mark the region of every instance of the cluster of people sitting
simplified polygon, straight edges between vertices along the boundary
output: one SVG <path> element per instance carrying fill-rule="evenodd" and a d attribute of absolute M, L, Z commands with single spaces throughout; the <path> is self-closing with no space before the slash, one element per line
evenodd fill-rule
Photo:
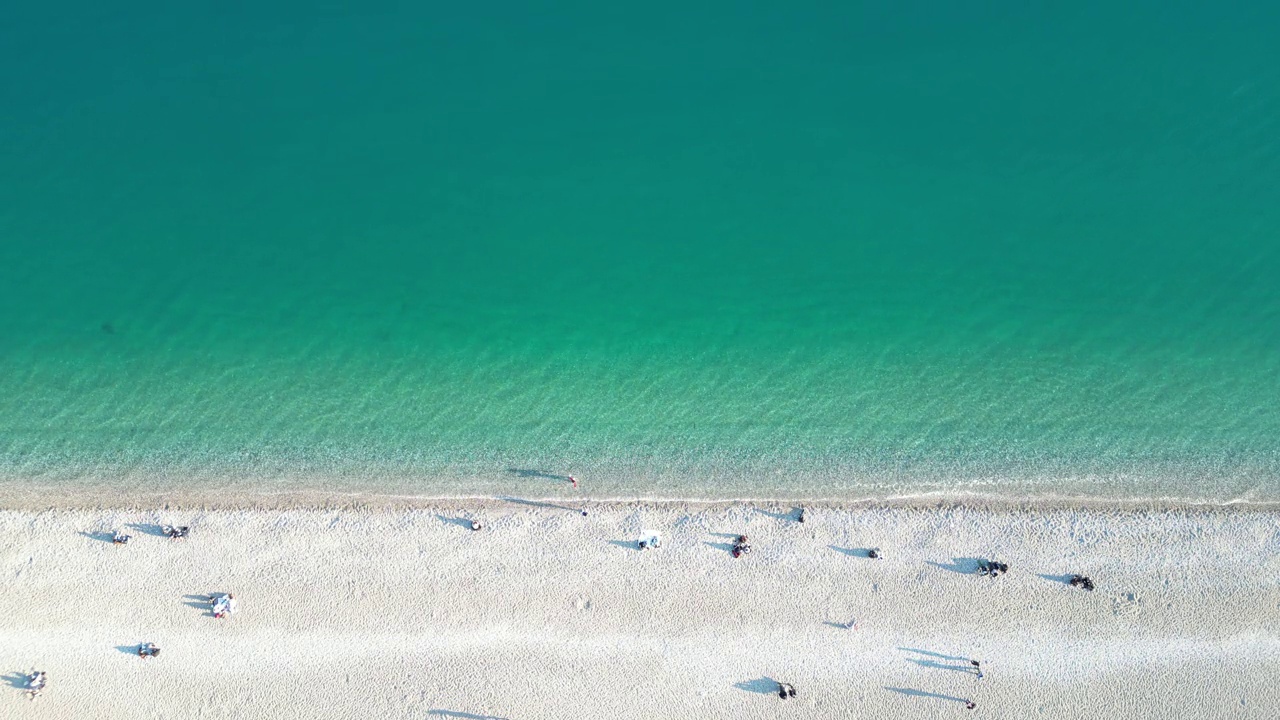
<path fill-rule="evenodd" d="M 750 545 L 747 542 L 747 536 L 743 535 L 739 535 L 735 540 L 731 550 L 731 553 L 734 558 L 738 558 L 745 554 L 750 553 L 752 549 Z"/>
<path fill-rule="evenodd" d="M 160 653 L 160 649 L 152 643 L 148 642 L 139 645 L 137 649 L 137 653 L 140 658 L 147 659 L 157 657 Z"/>
<path fill-rule="evenodd" d="M 778 695 L 781 699 L 796 698 L 796 691 L 793 685 L 786 683 L 779 683 Z"/>
<path fill-rule="evenodd" d="M 182 539 L 187 537 L 190 529 L 189 526 L 178 526 L 162 525 L 162 533 L 172 540 Z"/>
<path fill-rule="evenodd" d="M 659 535 L 655 534 L 649 538 L 638 541 L 638 548 L 641 550 L 655 549 L 661 547 L 661 539 Z"/>
<path fill-rule="evenodd" d="M 1095 588 L 1094 584 L 1091 579 L 1086 576 L 1076 574 L 1071 576 L 1071 577 L 1068 583 L 1074 587 L 1079 587 L 1092 592 Z"/>
<path fill-rule="evenodd" d="M 978 563 L 978 574 L 985 576 L 995 577 L 1003 573 L 1007 573 L 1009 568 L 1007 564 L 996 561 L 980 560 Z"/>
<path fill-rule="evenodd" d="M 29 698 L 33 699 L 40 694 L 47 684 L 47 673 L 43 671 L 34 671 L 26 676 L 24 685 L 24 689 Z"/>
<path fill-rule="evenodd" d="M 214 618 L 221 619 L 235 612 L 236 610 L 237 602 L 233 594 L 227 592 L 226 594 L 214 595 L 209 596 L 209 603 L 211 604 Z"/>

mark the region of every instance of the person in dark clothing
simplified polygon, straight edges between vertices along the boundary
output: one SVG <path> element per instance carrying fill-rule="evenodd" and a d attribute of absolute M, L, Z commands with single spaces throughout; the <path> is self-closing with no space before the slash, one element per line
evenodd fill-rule
<path fill-rule="evenodd" d="M 966 709 L 971 710 L 975 709 L 977 704 L 972 701 L 966 701 L 966 706 L 965 704 Z"/>
<path fill-rule="evenodd" d="M 1078 575 L 1072 575 L 1069 584 L 1076 587 L 1080 587 L 1088 591 L 1092 591 L 1094 588 L 1094 584 L 1089 577 Z"/>
<path fill-rule="evenodd" d="M 867 551 L 867 557 L 871 559 L 880 559 L 879 550 L 878 548 L 873 548 Z"/>
<path fill-rule="evenodd" d="M 162 532 L 171 539 L 175 540 L 185 538 L 189 533 L 189 526 L 172 526 L 166 525 L 162 527 Z"/>

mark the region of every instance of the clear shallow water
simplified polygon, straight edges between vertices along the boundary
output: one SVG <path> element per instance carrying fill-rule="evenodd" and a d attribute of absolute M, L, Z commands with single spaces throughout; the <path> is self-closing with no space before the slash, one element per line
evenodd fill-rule
<path fill-rule="evenodd" d="M 1190 3 L 1117 11 L 1102 3 L 1042 15 L 999 8 L 832 9 L 832 3 L 649 5 L 637 10 L 492 2 L 447 9 L 403 7 L 108 11 L 88 4 L 24 8 L 0 30 L 0 138 L 0 475 L 18 483 L 151 488 L 331 489 L 442 494 L 554 492 L 557 473 L 577 473 L 602 495 L 863 497 L 925 492 L 1280 500 L 1280 75 L 1270 43 L 1280 12 L 1261 5 L 1225 13 Z"/>

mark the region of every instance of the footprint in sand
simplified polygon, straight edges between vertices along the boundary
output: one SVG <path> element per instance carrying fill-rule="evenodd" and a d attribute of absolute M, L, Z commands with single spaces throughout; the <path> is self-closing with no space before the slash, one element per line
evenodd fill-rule
<path fill-rule="evenodd" d="M 1142 601 L 1140 597 L 1134 593 L 1123 593 L 1112 597 L 1112 611 L 1114 615 L 1129 614 L 1139 612 Z"/>

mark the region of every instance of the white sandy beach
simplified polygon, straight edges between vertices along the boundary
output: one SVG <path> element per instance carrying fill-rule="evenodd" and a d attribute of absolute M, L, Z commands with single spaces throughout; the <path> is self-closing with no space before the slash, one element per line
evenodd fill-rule
<path fill-rule="evenodd" d="M 423 509 L 147 512 L 115 510 L 0 511 L 0 717 L 11 718 L 369 718 L 836 718 L 852 717 L 1121 718 L 1280 718 L 1280 516 L 1273 512 L 943 509 L 811 507 L 804 525 L 786 516 L 788 506 L 606 504 L 589 506 L 589 517 L 553 507 L 493 502 Z M 128 546 L 113 546 L 100 532 L 148 523 L 190 524 L 191 538 L 173 542 L 136 528 Z M 242 607 L 230 620 L 215 620 L 191 596 L 234 591 Z M 1012 570 L 995 580 L 955 571 L 979 556 L 1003 560 Z M 32 702 L 19 690 L 21 672 L 47 670 L 49 690 Z M 738 533 L 748 534 L 755 552 L 733 560 L 726 544 Z M 1086 593 L 1061 581 L 1070 572 L 1091 576 L 1098 590 Z M 633 542 L 651 531 L 663 534 L 664 547 L 641 553 Z M 144 662 L 131 652 L 143 640 L 162 647 L 160 658 Z M 483 519 L 487 528 L 474 533 L 449 519 L 466 515 Z M 775 680 L 795 684 L 797 699 L 778 700 Z M 982 659 L 983 680 L 966 670 L 968 657 Z M 861 557 L 868 547 L 881 547 L 884 560 Z"/>

